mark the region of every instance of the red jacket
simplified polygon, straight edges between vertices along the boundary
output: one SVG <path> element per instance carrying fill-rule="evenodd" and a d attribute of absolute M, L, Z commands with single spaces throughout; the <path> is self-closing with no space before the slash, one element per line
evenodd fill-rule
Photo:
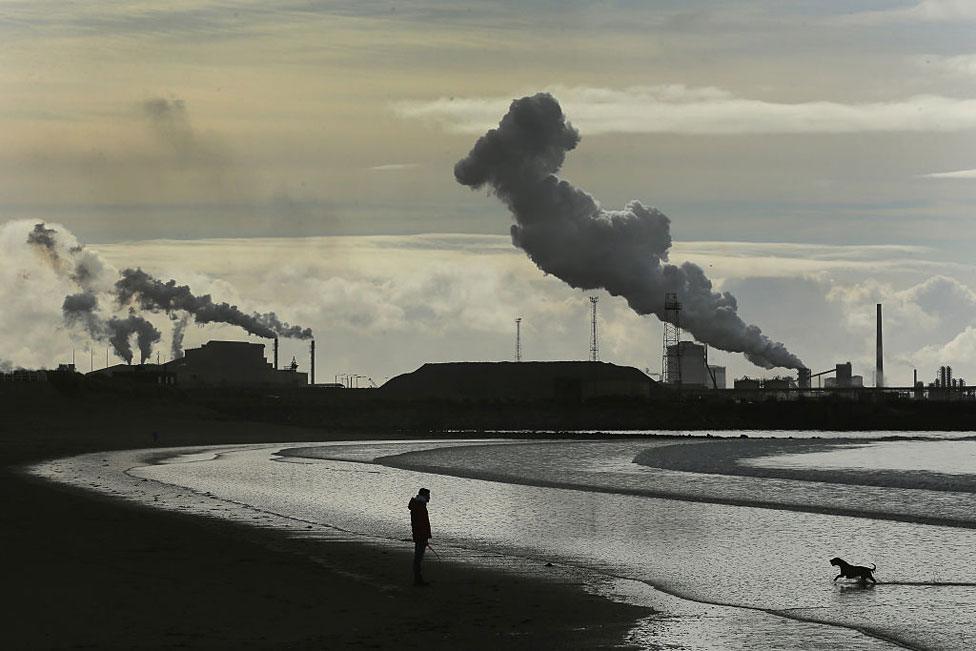
<path fill-rule="evenodd" d="M 410 499 L 408 505 L 411 515 L 411 519 L 412 537 L 415 542 L 425 542 L 431 538 L 431 530 L 426 502 L 415 497 Z"/>

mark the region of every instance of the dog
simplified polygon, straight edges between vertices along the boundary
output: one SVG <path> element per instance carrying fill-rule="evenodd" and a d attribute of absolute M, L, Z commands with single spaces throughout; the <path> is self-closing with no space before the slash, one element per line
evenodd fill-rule
<path fill-rule="evenodd" d="M 835 583 L 839 578 L 858 579 L 862 584 L 870 580 L 873 585 L 877 583 L 872 573 L 876 570 L 876 566 L 872 562 L 871 567 L 852 565 L 837 556 L 830 560 L 830 564 L 838 567 L 840 572 L 834 580 Z"/>

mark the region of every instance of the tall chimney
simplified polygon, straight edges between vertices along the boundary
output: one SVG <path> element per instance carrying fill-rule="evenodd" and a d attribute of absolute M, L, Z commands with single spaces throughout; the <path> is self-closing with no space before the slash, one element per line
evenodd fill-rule
<path fill-rule="evenodd" d="M 878 303 L 876 307 L 877 311 L 876 353 L 876 387 L 884 387 L 883 362 L 883 347 L 882 324 L 882 304 Z"/>
<path fill-rule="evenodd" d="M 313 385 L 315 384 L 315 342 L 313 338 L 310 344 L 310 384 Z"/>
<path fill-rule="evenodd" d="M 279 370 L 278 369 L 279 340 L 276 336 L 273 341 L 274 341 L 273 350 L 274 351 L 273 356 L 273 365 L 275 370 Z"/>

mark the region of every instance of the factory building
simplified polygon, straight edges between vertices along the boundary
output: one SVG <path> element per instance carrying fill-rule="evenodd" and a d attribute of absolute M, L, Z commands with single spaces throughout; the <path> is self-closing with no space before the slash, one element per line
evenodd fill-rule
<path fill-rule="evenodd" d="M 308 373 L 298 372 L 296 364 L 284 369 L 278 369 L 266 361 L 264 354 L 265 344 L 236 341 L 209 341 L 199 348 L 186 350 L 183 357 L 164 364 L 166 369 L 175 379 L 175 383 L 182 386 L 206 385 L 214 386 L 273 385 L 299 386 L 308 384 Z"/>
<path fill-rule="evenodd" d="M 297 371 L 296 364 L 284 369 L 277 369 L 264 359 L 264 344 L 235 341 L 209 341 L 199 348 L 185 350 L 184 357 L 162 364 L 119 364 L 90 372 L 88 376 L 141 384 L 176 385 L 189 387 L 200 386 L 259 386 L 264 385 L 287 386 L 300 386 L 308 384 L 308 374 Z"/>
<path fill-rule="evenodd" d="M 850 361 L 842 364 L 836 364 L 835 367 L 834 377 L 825 378 L 824 383 L 824 388 L 859 388 L 864 386 L 862 376 L 852 374 L 852 365 Z"/>
<path fill-rule="evenodd" d="M 666 347 L 666 373 L 667 383 L 693 387 L 726 389 L 726 367 L 707 365 L 707 346 L 691 341 L 681 341 L 675 344 Z"/>

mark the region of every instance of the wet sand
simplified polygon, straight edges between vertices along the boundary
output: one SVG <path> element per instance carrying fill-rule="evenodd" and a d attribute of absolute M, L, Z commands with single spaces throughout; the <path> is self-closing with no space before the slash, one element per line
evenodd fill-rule
<path fill-rule="evenodd" d="M 424 589 L 410 586 L 410 549 L 384 552 L 352 543 L 290 540 L 271 532 L 197 516 L 157 511 L 22 475 L 17 467 L 30 462 L 89 451 L 151 447 L 155 430 L 160 446 L 366 438 L 302 428 L 217 420 L 201 409 L 174 418 L 166 404 L 124 409 L 71 402 L 44 407 L 0 400 L 0 449 L 3 453 L 0 490 L 6 499 L 0 513 L 0 547 L 3 551 L 4 639 L 6 648 L 472 648 L 599 648 L 620 644 L 629 628 L 648 611 L 586 594 L 570 574 L 554 573 L 551 582 L 442 562 L 427 572 L 434 584 Z M 326 564 L 311 562 L 304 545 L 328 546 Z"/>

